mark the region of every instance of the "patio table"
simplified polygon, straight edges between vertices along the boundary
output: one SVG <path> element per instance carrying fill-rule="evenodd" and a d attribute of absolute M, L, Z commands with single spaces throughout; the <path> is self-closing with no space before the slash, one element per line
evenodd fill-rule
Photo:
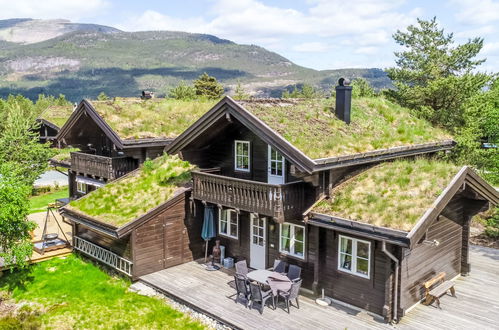
<path fill-rule="evenodd" d="M 268 270 L 260 269 L 262 270 L 256 270 L 248 273 L 247 275 L 248 279 L 255 281 L 262 284 L 267 285 L 271 288 L 273 294 L 276 295 L 278 291 L 288 292 L 290 290 L 292 283 L 290 279 L 286 276 L 282 274 Z"/>

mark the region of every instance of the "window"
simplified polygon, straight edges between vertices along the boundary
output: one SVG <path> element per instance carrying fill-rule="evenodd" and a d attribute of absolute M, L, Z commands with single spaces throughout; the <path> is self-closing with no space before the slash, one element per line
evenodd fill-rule
<path fill-rule="evenodd" d="M 339 235 L 339 260 L 338 269 L 361 277 L 369 278 L 370 274 L 370 250 L 371 242 L 356 239 Z"/>
<path fill-rule="evenodd" d="M 81 182 L 78 182 L 77 180 L 76 184 L 76 188 L 77 192 L 82 194 L 86 194 L 87 190 L 87 185 L 85 183 Z"/>
<path fill-rule="evenodd" d="M 235 170 L 249 172 L 250 170 L 250 142 L 248 141 L 240 141 L 236 140 L 235 143 Z"/>
<path fill-rule="evenodd" d="M 288 255 L 293 256 L 304 259 L 305 237 L 305 227 L 288 223 L 280 224 L 280 252 Z"/>
<path fill-rule="evenodd" d="M 219 235 L 226 236 L 231 238 L 238 239 L 238 224 L 239 220 L 236 211 L 232 209 L 219 209 Z"/>

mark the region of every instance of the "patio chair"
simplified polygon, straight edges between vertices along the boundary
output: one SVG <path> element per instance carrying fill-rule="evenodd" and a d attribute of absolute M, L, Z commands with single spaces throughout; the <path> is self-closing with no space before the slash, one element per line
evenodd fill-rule
<path fill-rule="evenodd" d="M 235 265 L 236 270 L 236 274 L 244 275 L 245 279 L 248 273 L 248 269 L 246 260 L 240 260 L 242 261 L 238 261 Z"/>
<path fill-rule="evenodd" d="M 299 280 L 301 275 L 301 267 L 294 265 L 290 265 L 288 271 L 287 276 L 291 281 L 295 282 Z"/>
<path fill-rule="evenodd" d="M 237 292 L 235 302 L 237 303 L 239 299 L 241 296 L 245 298 L 245 307 L 248 307 L 248 305 L 250 301 L 250 291 L 247 284 L 247 280 L 245 276 L 237 273 L 234 275 L 236 290 Z"/>
<path fill-rule="evenodd" d="M 282 273 L 286 273 L 287 262 L 277 259 L 275 259 L 273 268 L 271 269 L 275 272 Z"/>
<path fill-rule="evenodd" d="M 290 302 L 294 299 L 296 302 L 296 306 L 299 310 L 299 301 L 298 299 L 299 295 L 299 291 L 302 283 L 301 279 L 296 282 L 293 282 L 293 283 L 289 291 L 287 292 L 278 291 L 277 301 L 279 301 L 279 297 L 282 297 L 285 301 L 288 314 L 290 313 L 289 306 L 293 304 Z"/>
<path fill-rule="evenodd" d="M 251 295 L 250 300 L 250 309 L 252 308 L 254 303 L 256 302 L 260 304 L 260 308 L 259 310 L 260 314 L 263 314 L 263 309 L 268 299 L 272 298 L 272 305 L 274 310 L 275 308 L 275 302 L 273 294 L 271 288 L 267 291 L 263 291 L 260 285 L 261 284 L 253 283 L 255 282 L 250 282 L 250 291 Z"/>

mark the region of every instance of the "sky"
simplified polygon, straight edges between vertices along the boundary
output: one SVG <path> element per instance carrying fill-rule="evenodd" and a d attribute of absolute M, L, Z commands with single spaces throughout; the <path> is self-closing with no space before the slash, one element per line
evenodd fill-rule
<path fill-rule="evenodd" d="M 446 32 L 453 32 L 456 42 L 463 43 L 474 37 L 484 37 L 484 46 L 479 58 L 488 58 L 480 70 L 491 72 L 499 72 L 499 0 L 423 0 L 419 1 L 403 0 L 203 0 L 164 1 L 98 0 L 0 0 L 0 19 L 15 18 L 38 18 L 42 19 L 63 18 L 82 23 L 93 23 L 111 26 L 127 31 L 170 30 L 212 34 L 241 44 L 255 44 L 276 52 L 300 65 L 316 69 L 330 69 L 364 67 L 388 68 L 394 65 L 394 53 L 399 47 L 392 39 L 393 33 L 415 23 L 417 18 L 430 19 L 435 16 Z"/>

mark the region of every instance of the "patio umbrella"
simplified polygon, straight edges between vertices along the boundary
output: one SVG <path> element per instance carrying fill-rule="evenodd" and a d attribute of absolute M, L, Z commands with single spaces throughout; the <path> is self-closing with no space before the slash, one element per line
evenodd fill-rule
<path fill-rule="evenodd" d="M 204 211 L 204 216 L 203 225 L 202 229 L 201 236 L 206 243 L 205 256 L 205 262 L 207 261 L 208 249 L 208 241 L 212 238 L 216 236 L 214 220 L 214 207 L 212 206 L 205 206 Z"/>

